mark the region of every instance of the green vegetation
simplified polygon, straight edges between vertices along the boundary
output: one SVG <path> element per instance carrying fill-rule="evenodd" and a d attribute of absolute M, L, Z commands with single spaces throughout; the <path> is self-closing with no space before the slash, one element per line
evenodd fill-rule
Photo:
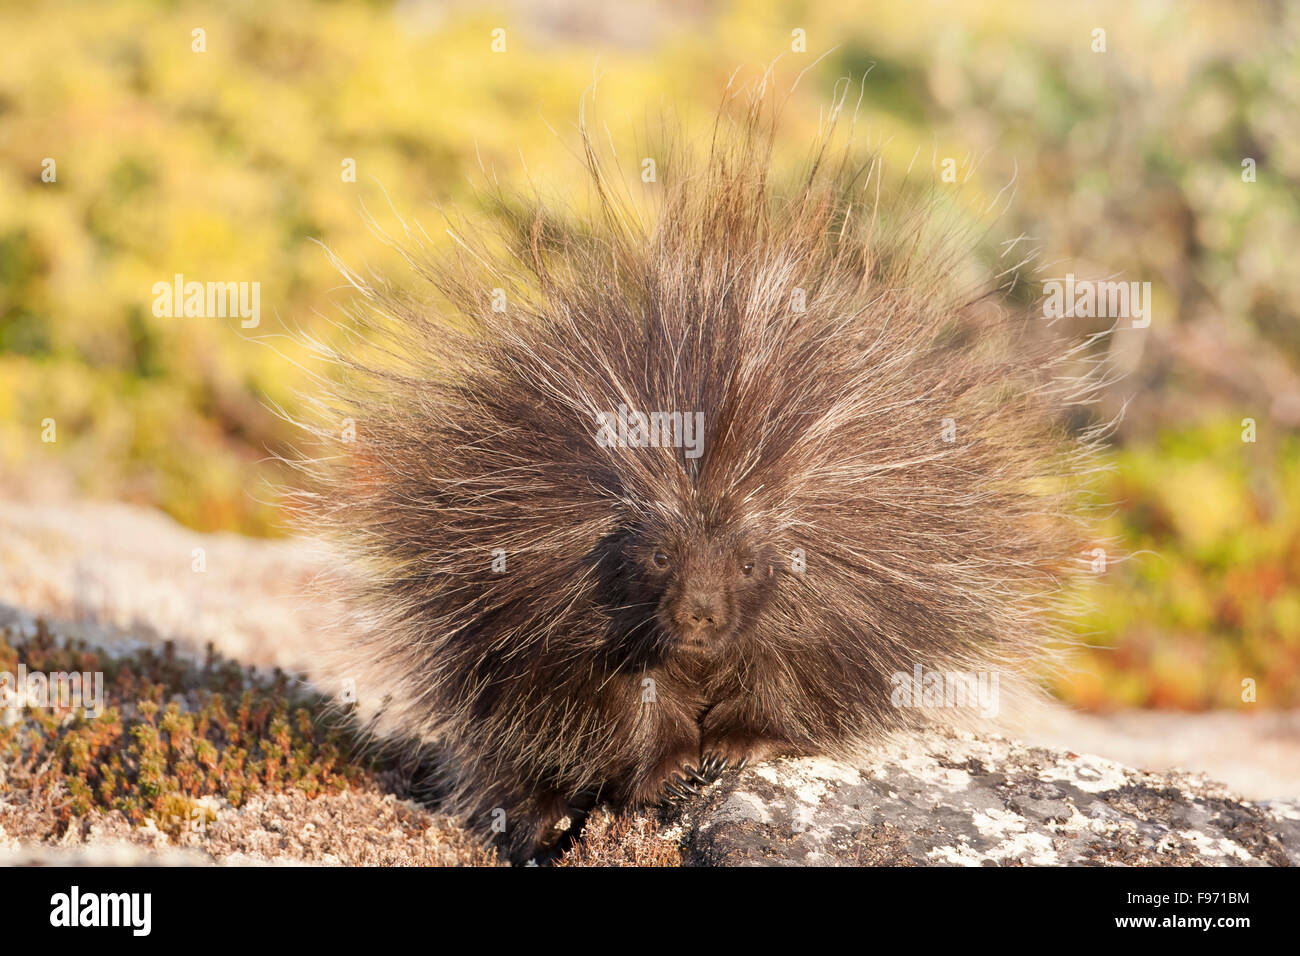
<path fill-rule="evenodd" d="M 1162 433 L 1156 440 L 1121 449 L 1102 495 L 1119 506 L 1107 529 L 1134 555 L 1108 566 L 1105 582 L 1091 594 L 1096 606 L 1078 622 L 1080 639 L 1096 647 L 1058 689 L 1084 707 L 1138 706 L 1186 709 L 1243 706 L 1249 686 L 1258 707 L 1294 706 L 1300 699 L 1300 439 L 1293 434 L 1272 445 L 1242 442 L 1242 427 L 1230 423 Z"/>

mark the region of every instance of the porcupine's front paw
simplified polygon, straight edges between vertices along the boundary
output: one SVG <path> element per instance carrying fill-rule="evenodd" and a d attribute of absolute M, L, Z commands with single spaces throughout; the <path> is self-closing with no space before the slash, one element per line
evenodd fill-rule
<path fill-rule="evenodd" d="M 699 793 L 700 789 L 714 783 L 729 766 L 726 760 L 716 754 L 705 754 L 697 763 L 684 765 L 665 780 L 662 786 L 656 803 L 663 805 L 679 802 Z"/>
<path fill-rule="evenodd" d="M 701 789 L 715 782 L 729 769 L 740 770 L 774 756 L 781 751 L 776 743 L 755 737 L 731 735 L 711 742 L 707 741 L 702 746 L 702 756 L 698 761 L 678 764 L 666 772 L 655 796 L 645 802 L 662 806 L 680 802 L 699 793 Z"/>
<path fill-rule="evenodd" d="M 696 744 L 692 742 L 690 749 L 681 749 L 666 756 L 649 772 L 644 774 L 632 792 L 632 802 L 640 805 L 661 806 L 683 800 L 698 792 L 698 788 L 708 780 L 695 764 L 698 763 Z"/>
<path fill-rule="evenodd" d="M 753 736 L 734 734 L 712 740 L 707 738 L 701 743 L 705 763 L 710 763 L 717 768 L 713 777 L 714 781 L 727 769 L 743 770 L 750 765 L 759 763 L 779 753 L 780 749 L 776 743 Z"/>

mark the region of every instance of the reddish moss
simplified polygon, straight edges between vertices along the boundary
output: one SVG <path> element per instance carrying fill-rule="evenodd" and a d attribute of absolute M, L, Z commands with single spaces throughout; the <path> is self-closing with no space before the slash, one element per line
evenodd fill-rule
<path fill-rule="evenodd" d="M 596 811 L 587 821 L 580 836 L 571 847 L 557 862 L 557 866 L 586 867 L 634 866 L 639 867 L 676 867 L 682 865 L 682 853 L 678 843 L 663 837 L 655 819 L 629 811 L 617 815 L 602 811 Z"/>
<path fill-rule="evenodd" d="M 30 641 L 20 638 L 10 629 L 0 630 L 0 670 L 16 671 L 21 664 L 30 672 L 103 672 L 106 706 L 99 718 L 64 709 L 24 709 L 12 726 L 0 726 L 0 750 L 11 770 L 1 790 L 28 790 L 32 799 L 53 807 L 53 835 L 63 834 L 76 818 L 95 810 L 121 810 L 134 825 L 150 820 L 172 834 L 198 814 L 196 799 L 215 795 L 239 807 L 251 793 L 280 793 L 296 788 L 311 796 L 342 791 L 372 778 L 374 767 L 344 759 L 356 749 L 344 730 L 323 723 L 321 701 L 278 670 L 268 677 L 217 657 L 211 646 L 201 666 L 184 661 L 169 643 L 161 653 L 146 649 L 122 658 L 109 658 L 75 641 L 60 646 L 42 620 Z M 227 708 L 227 698 L 239 700 L 233 718 Z"/>

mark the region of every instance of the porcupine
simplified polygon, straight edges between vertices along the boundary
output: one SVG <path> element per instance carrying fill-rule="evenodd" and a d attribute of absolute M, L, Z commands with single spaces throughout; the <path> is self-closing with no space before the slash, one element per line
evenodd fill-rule
<path fill-rule="evenodd" d="M 373 707 L 376 735 L 435 744 L 444 806 L 488 833 L 503 823 L 510 857 L 523 861 L 558 839 L 557 822 L 596 797 L 617 807 L 658 802 L 714 780 L 723 769 L 779 755 L 851 755 L 886 732 L 925 722 L 927 711 L 893 706 L 891 676 L 921 664 L 933 671 L 1023 673 L 1058 625 L 1055 602 L 1083 554 L 1076 473 L 1092 453 L 1095 434 L 1064 428 L 1062 412 L 1096 384 L 1066 373 L 1061 348 L 1026 332 L 1027 315 L 958 274 L 970 248 L 965 231 L 934 226 L 933 202 L 882 189 L 880 163 L 821 133 L 801 176 L 781 187 L 772 171 L 777 121 L 758 96 L 736 117 L 725 111 L 698 157 L 681 140 L 664 149 L 647 205 L 626 193 L 583 129 L 582 158 L 591 204 L 580 212 L 530 194 L 501 201 L 500 229 L 449 228 L 453 252 L 435 252 L 409 227 L 403 248 L 433 292 L 421 297 L 345 272 L 362 294 L 364 332 L 347 340 L 381 356 L 366 360 L 342 347 L 328 418 L 356 423 L 343 465 L 325 468 L 310 512 L 361 568 L 356 604 L 369 618 L 338 667 Z"/>

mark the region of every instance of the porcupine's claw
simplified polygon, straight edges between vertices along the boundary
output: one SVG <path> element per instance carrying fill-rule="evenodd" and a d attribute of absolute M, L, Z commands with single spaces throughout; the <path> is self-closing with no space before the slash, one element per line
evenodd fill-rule
<path fill-rule="evenodd" d="M 706 772 L 701 773 L 701 770 L 687 765 L 684 769 L 685 773 L 698 784 L 706 786 L 713 781 L 708 777 Z"/>
<path fill-rule="evenodd" d="M 703 756 L 698 767 L 687 766 L 663 784 L 662 795 L 658 805 L 664 806 L 685 800 L 700 793 L 700 789 L 716 782 L 726 770 L 731 769 L 733 765 L 729 759 L 715 752 L 709 752 Z M 738 769 L 743 769 L 748 763 L 748 756 L 734 766 Z"/>
<path fill-rule="evenodd" d="M 660 798 L 657 802 L 661 806 L 667 806 L 685 800 L 699 793 L 697 788 L 684 776 L 680 774 L 676 774 L 663 784 Z"/>
<path fill-rule="evenodd" d="M 729 760 L 721 755 L 714 752 L 707 753 L 702 762 L 702 771 L 710 784 L 716 781 L 730 766 Z"/>

